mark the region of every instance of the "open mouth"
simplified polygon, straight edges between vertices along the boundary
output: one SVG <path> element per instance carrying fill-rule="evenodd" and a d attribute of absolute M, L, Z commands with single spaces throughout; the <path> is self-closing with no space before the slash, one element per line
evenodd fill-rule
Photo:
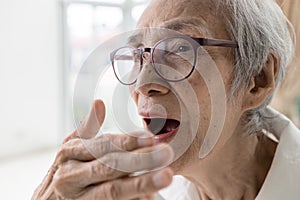
<path fill-rule="evenodd" d="M 158 118 L 144 118 L 144 120 L 146 124 L 148 130 L 155 135 L 155 139 L 164 140 L 170 137 L 175 135 L 180 125 L 180 123 L 179 121 L 174 119 Z"/>

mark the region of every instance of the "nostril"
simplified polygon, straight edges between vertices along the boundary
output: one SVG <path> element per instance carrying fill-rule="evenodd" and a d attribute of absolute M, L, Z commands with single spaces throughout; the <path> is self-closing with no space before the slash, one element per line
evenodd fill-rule
<path fill-rule="evenodd" d="M 152 95 L 156 94 L 160 94 L 161 92 L 160 91 L 151 89 L 151 90 L 148 91 L 148 94 L 152 94 Z"/>
<path fill-rule="evenodd" d="M 155 96 L 164 95 L 168 93 L 169 91 L 168 87 L 158 84 L 155 84 L 151 83 L 153 84 L 145 84 L 135 89 L 135 92 L 138 94 L 142 94 L 144 96 Z"/>

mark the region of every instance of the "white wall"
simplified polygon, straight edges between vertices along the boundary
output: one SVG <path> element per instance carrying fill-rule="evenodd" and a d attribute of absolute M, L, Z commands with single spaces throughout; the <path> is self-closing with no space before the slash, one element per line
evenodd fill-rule
<path fill-rule="evenodd" d="M 2 158 L 42 148 L 47 148 L 58 143 L 58 137 L 61 131 L 60 127 L 61 115 L 59 107 L 61 74 L 61 47 L 59 19 L 60 15 L 59 4 L 58 0 L 0 0 L 0 138 L 0 163 Z"/>

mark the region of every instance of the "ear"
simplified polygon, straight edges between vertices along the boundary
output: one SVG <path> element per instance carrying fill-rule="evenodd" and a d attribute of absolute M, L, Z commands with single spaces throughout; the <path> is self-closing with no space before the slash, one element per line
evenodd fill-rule
<path fill-rule="evenodd" d="M 277 56 L 273 53 L 270 53 L 266 62 L 260 73 L 255 75 L 251 78 L 250 82 L 245 92 L 243 99 L 243 111 L 245 111 L 258 107 L 263 104 L 263 103 L 275 89 L 275 80 L 278 72 L 279 64 L 279 60 Z"/>

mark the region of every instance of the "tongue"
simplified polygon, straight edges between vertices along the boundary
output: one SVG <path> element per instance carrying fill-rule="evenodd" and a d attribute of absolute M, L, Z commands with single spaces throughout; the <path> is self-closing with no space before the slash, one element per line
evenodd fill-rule
<path fill-rule="evenodd" d="M 179 123 L 178 121 L 174 120 L 167 120 L 164 127 L 163 127 L 162 131 L 169 132 L 174 130 L 178 127 Z"/>

